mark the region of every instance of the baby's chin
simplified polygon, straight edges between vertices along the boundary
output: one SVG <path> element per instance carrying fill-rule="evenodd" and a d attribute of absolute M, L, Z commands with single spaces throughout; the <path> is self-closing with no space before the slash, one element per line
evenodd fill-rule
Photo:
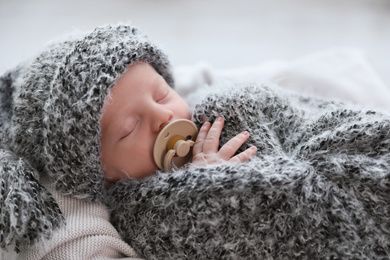
<path fill-rule="evenodd" d="M 150 168 L 149 166 L 147 170 L 146 168 L 145 171 L 138 173 L 134 173 L 128 178 L 139 179 L 140 179 L 148 177 L 155 174 L 158 170 L 158 169 L 157 165 L 153 162 L 153 166 L 152 164 Z"/>

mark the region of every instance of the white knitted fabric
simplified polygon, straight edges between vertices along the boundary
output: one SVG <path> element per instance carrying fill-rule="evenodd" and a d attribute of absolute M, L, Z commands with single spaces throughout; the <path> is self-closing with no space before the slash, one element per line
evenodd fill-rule
<path fill-rule="evenodd" d="M 41 242 L 30 248 L 20 253 L 16 259 L 31 260 L 45 259 L 49 260 L 88 259 L 139 259 L 131 247 L 121 239 L 118 233 L 109 221 L 109 215 L 107 209 L 103 204 L 79 200 L 73 197 L 60 195 L 50 183 L 49 179 L 46 176 L 41 179 L 41 183 L 51 192 L 58 203 L 67 221 L 66 225 L 53 233 L 53 237 L 49 241 Z"/>

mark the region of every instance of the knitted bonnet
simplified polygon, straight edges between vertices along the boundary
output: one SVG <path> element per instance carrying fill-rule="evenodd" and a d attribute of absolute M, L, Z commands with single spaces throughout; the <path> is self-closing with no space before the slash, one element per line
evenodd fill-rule
<path fill-rule="evenodd" d="M 17 251 L 19 244 L 31 244 L 40 239 L 50 237 L 52 230 L 61 225 L 63 217 L 55 201 L 50 194 L 39 182 L 39 175 L 43 173 L 50 177 L 56 190 L 62 194 L 92 201 L 103 201 L 104 193 L 104 177 L 99 158 L 100 120 L 105 98 L 109 95 L 110 89 L 131 64 L 141 60 L 150 64 L 163 76 L 169 85 L 173 87 L 173 79 L 167 57 L 138 29 L 129 25 L 117 25 L 100 27 L 85 35 L 50 45 L 45 51 L 31 61 L 6 74 L 0 78 L 1 125 L 0 162 L 0 244 L 2 248 L 15 242 Z"/>

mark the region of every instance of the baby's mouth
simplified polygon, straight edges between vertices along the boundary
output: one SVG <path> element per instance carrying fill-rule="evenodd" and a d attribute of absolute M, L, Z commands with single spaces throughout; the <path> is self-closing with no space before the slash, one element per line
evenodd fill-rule
<path fill-rule="evenodd" d="M 194 123 L 189 120 L 185 119 L 180 119 L 171 122 L 164 127 L 160 132 L 157 137 L 155 141 L 153 152 L 154 161 L 159 169 L 167 170 L 171 170 L 173 166 L 181 167 L 192 159 L 192 148 L 197 137 L 198 131 Z"/>

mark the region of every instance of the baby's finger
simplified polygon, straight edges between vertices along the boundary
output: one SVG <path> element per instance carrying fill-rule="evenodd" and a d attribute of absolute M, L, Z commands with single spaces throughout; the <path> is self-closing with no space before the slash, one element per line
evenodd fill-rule
<path fill-rule="evenodd" d="M 224 125 L 224 120 L 222 117 L 218 117 L 212 125 L 208 133 L 203 145 L 203 153 L 218 152 L 220 134 Z"/>
<path fill-rule="evenodd" d="M 210 122 L 205 122 L 200 129 L 193 148 L 193 154 L 197 154 L 202 152 L 203 150 L 203 145 L 204 141 L 206 138 L 209 131 L 211 125 Z"/>
<path fill-rule="evenodd" d="M 240 163 L 248 161 L 251 157 L 255 155 L 257 151 L 257 148 L 254 146 L 252 146 L 239 154 L 235 156 L 228 161 L 233 162 L 235 162 Z"/>
<path fill-rule="evenodd" d="M 242 145 L 246 142 L 249 137 L 249 133 L 246 131 L 244 131 L 242 132 L 231 139 L 224 145 L 221 148 L 219 152 L 219 158 L 221 158 L 225 160 L 228 160 L 233 157 L 233 156 Z"/>

